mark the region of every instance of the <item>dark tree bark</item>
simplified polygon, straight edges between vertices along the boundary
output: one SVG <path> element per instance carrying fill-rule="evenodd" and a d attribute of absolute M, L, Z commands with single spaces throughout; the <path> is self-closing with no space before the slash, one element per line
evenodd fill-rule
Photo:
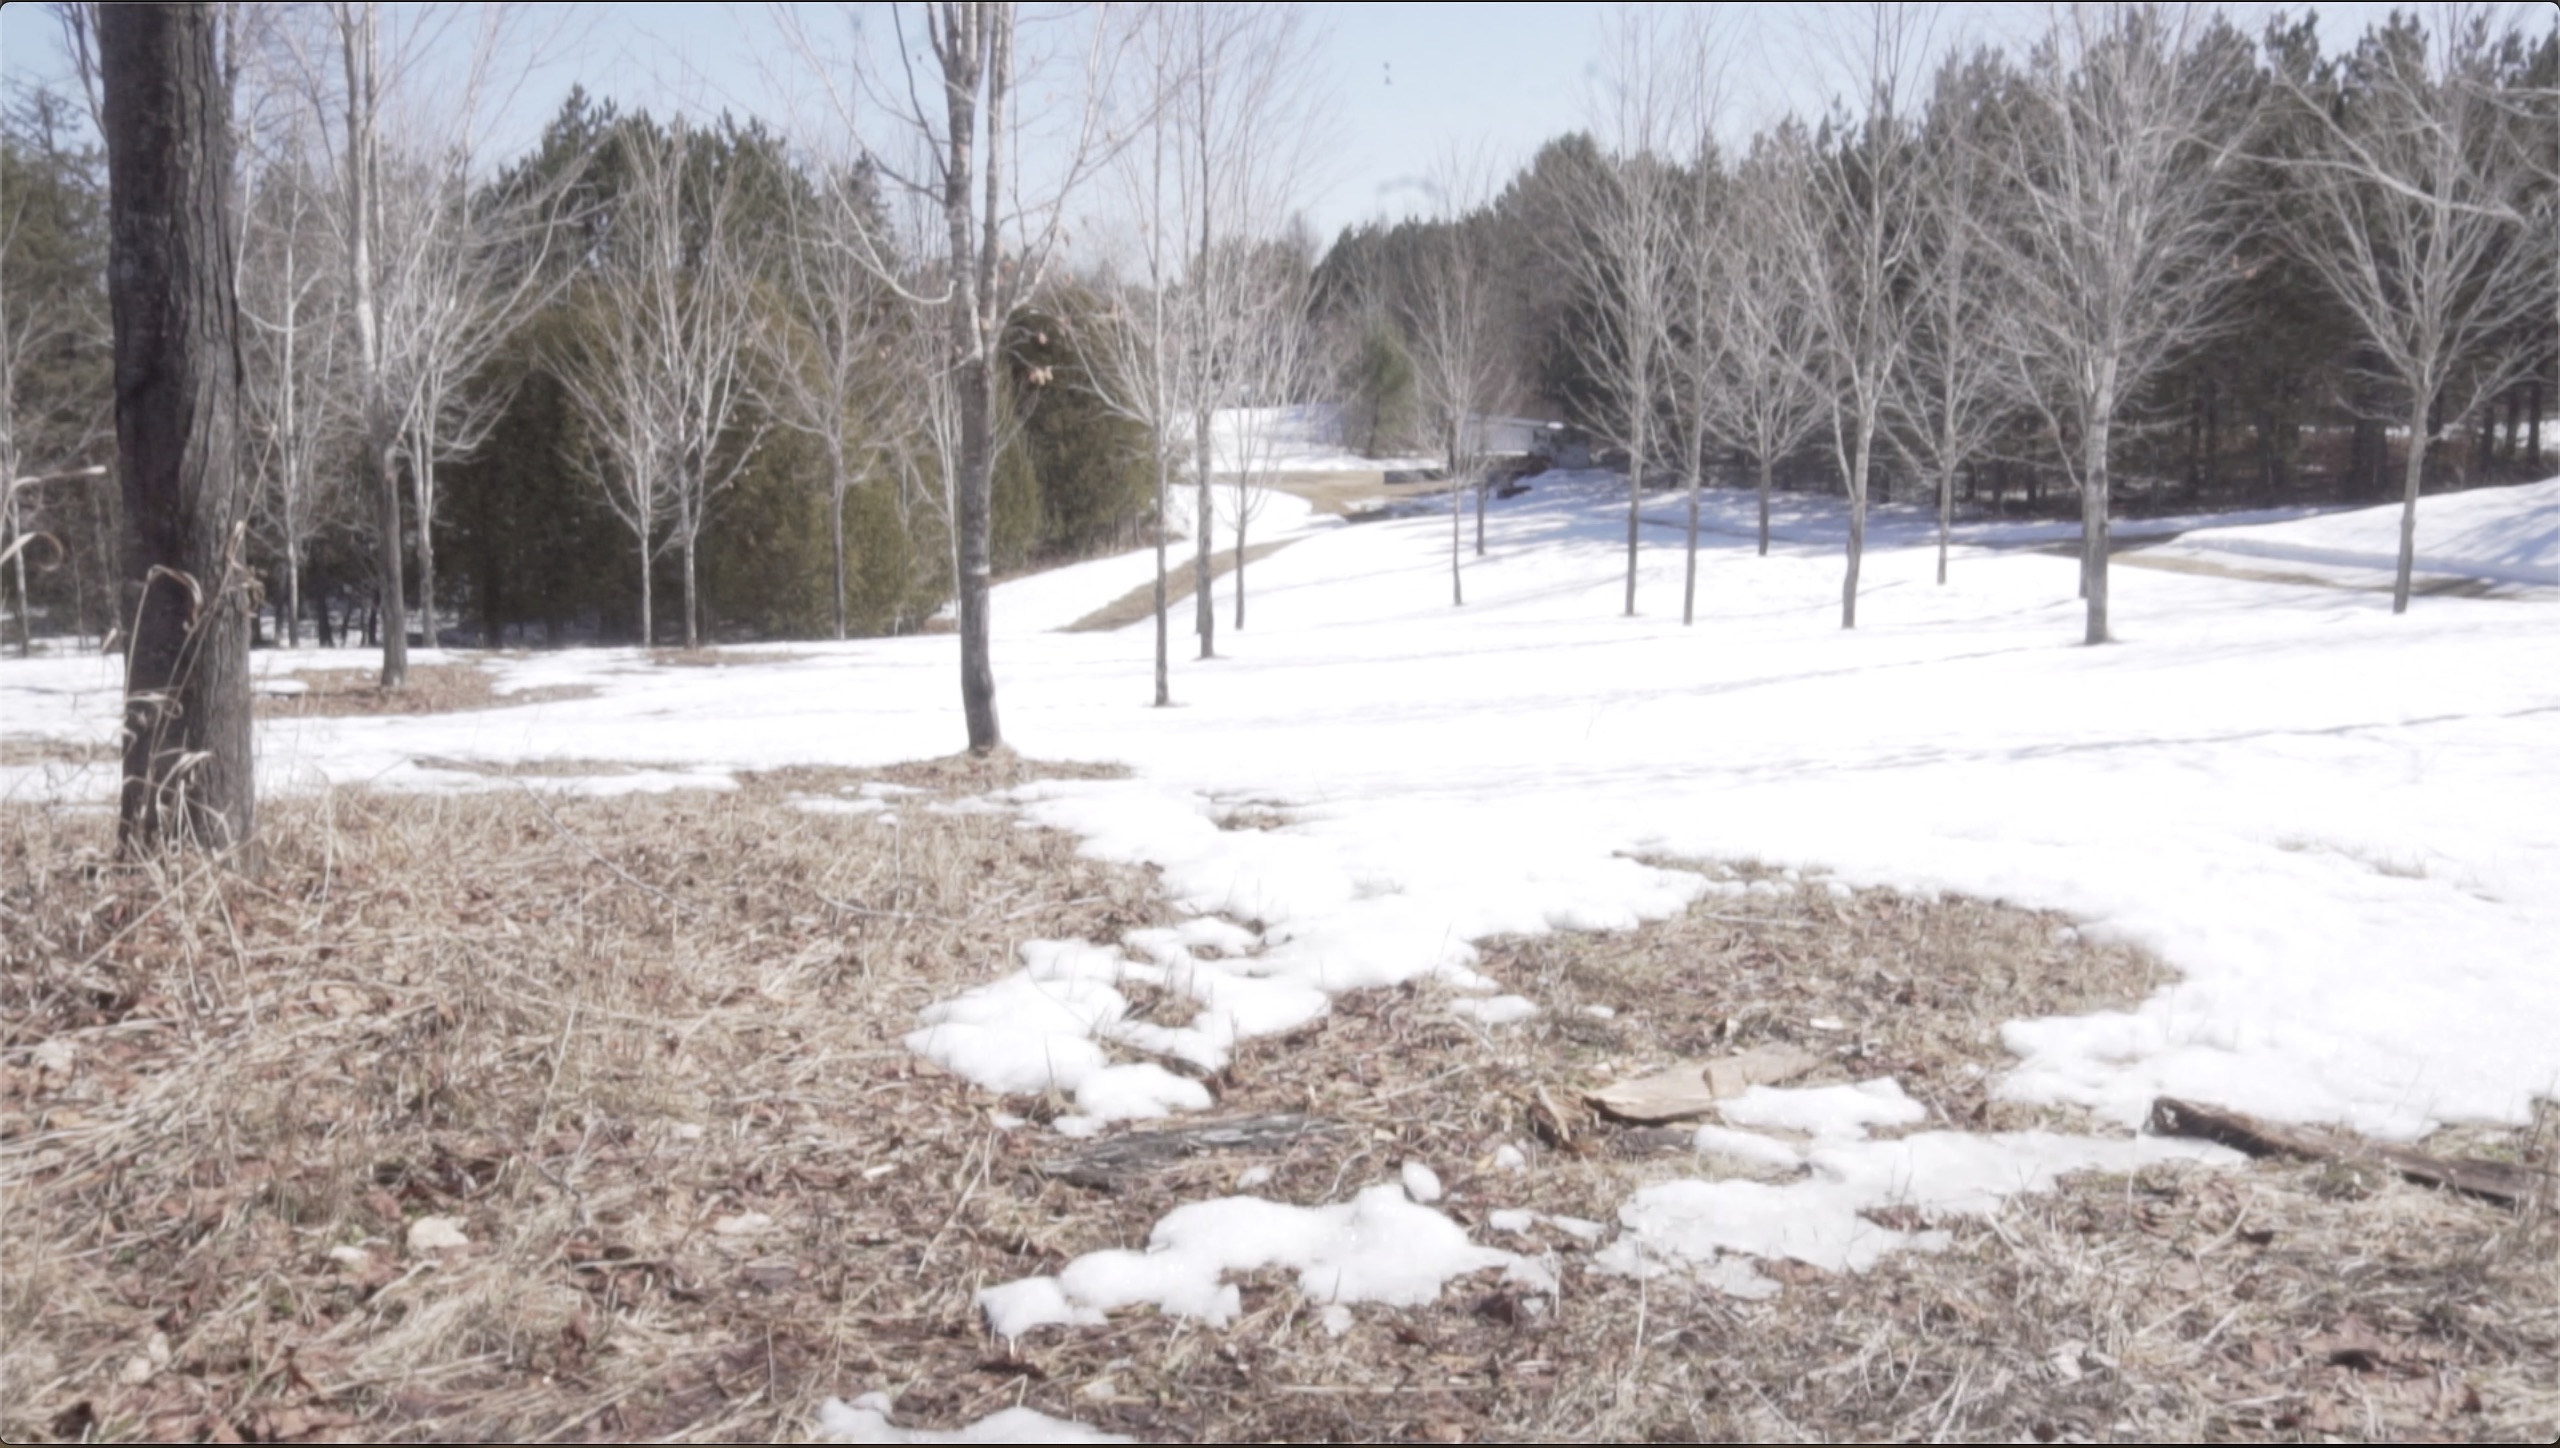
<path fill-rule="evenodd" d="M 115 397 L 129 618 L 120 849 L 128 855 L 178 843 L 230 850 L 250 844 L 255 830 L 248 643 L 255 590 L 243 556 L 245 501 L 233 467 L 237 398 L 242 372 L 226 199 L 229 167 L 228 96 L 217 65 L 214 7 L 183 5 L 101 6 L 98 23 L 103 129 L 109 161 Z"/>

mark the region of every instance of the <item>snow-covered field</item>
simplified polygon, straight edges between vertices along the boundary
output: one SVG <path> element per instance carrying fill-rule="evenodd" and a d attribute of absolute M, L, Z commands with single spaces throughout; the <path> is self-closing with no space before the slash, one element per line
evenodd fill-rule
<path fill-rule="evenodd" d="M 2387 595 L 2121 566 L 2112 577 L 2116 645 L 2082 648 L 2074 563 L 1991 525 L 1966 530 L 1942 588 L 1926 509 L 1884 509 L 1871 528 L 1858 630 L 1838 629 L 1839 515 L 1826 501 L 1792 498 L 1771 557 L 1752 556 L 1747 494 L 1714 495 L 1694 627 L 1680 625 L 1678 534 L 1648 528 L 1637 618 L 1622 617 L 1624 494 L 1613 476 L 1548 475 L 1492 513 L 1488 557 L 1465 559 L 1467 606 L 1450 607 L 1447 521 L 1286 519 L 1304 540 L 1251 567 L 1252 627 L 1219 634 L 1220 660 L 1174 667 L 1175 709 L 1148 709 L 1152 631 L 1051 632 L 1150 577 L 1152 553 L 1100 561 L 998 588 L 995 661 L 1006 739 L 1030 756 L 1127 762 L 1134 778 L 1033 785 L 1015 803 L 1107 858 L 1154 863 L 1192 925 L 1115 941 L 1039 943 L 918 1025 L 912 1047 L 975 1077 L 1033 1062 L 1081 1105 L 1064 1130 L 1200 1105 L 1151 1055 L 1215 1062 L 1236 1038 L 1306 1021 L 1336 992 L 1437 974 L 1470 993 L 1484 1023 L 1536 1008 L 1478 971 L 1469 941 L 1498 932 L 1625 927 L 1678 910 L 1715 884 L 1630 857 L 1757 857 L 1865 884 L 1967 892 L 2068 911 L 2089 931 L 2149 946 L 2181 977 L 2135 1010 L 2007 1024 L 2009 1095 L 2081 1104 L 2129 1129 L 2162 1092 L 2405 1140 L 2447 1121 L 2521 1122 L 2560 1071 L 2560 482 L 2428 500 L 2418 524 L 2422 567 L 2501 583 L 2504 597 L 2425 597 L 2394 618 Z M 732 650 L 732 668 L 657 668 L 627 649 L 486 659 L 505 689 L 586 684 L 593 696 L 464 715 L 277 720 L 260 737 L 263 788 L 470 789 L 490 780 L 419 761 L 625 760 L 652 772 L 563 780 L 574 787 L 721 787 L 736 770 L 801 762 L 865 765 L 953 752 L 962 742 L 953 638 Z M 1609 1257 L 1626 1271 L 1692 1270 L 1737 1293 L 1775 1290 L 1748 1259 L 1783 1254 L 1845 1267 L 1930 1241 L 1855 1216 L 1882 1199 L 1967 1212 L 2071 1168 L 2212 1149 L 2146 1138 L 1865 1133 L 1919 1109 L 1889 1080 L 1766 1096 L 1702 1134 L 1702 1150 L 1802 1160 L 1796 1182 L 1669 1182 L 1624 1204 Z M 1308 1209 L 1193 1203 L 1158 1226 L 1158 1247 L 999 1289 L 989 1308 L 1011 1332 L 1144 1300 L 1216 1321 L 1224 1269 L 1287 1262 L 1338 1304 L 1437 1291 L 1418 1264 L 1538 1272 L 1427 1208 L 1436 1184 L 1405 1180 Z M 101 741 L 115 730 L 116 671 L 91 657 L 0 662 L 0 734 Z M 2349 582 L 2396 546 L 2397 508 L 2194 531 L 2161 548 L 2332 566 Z M 0 776 L 9 801 L 110 799 L 109 768 L 32 764 Z M 1185 990 L 1201 1012 L 1181 1030 L 1121 1022 L 1116 981 Z M 1283 814 L 1283 829 L 1223 830 L 1217 817 L 1247 803 Z M 363 663 L 363 654 L 261 654 L 263 670 Z M 1751 1130 L 1755 1122 L 1800 1126 L 1809 1147 Z"/>

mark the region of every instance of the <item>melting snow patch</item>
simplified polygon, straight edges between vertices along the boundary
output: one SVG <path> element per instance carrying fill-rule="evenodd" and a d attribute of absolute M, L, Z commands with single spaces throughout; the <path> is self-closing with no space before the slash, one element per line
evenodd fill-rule
<path fill-rule="evenodd" d="M 1489 998 L 1459 998 L 1448 1003 L 1452 1013 L 1488 1025 L 1511 1024 L 1535 1016 L 1540 1008 L 1532 1001 L 1519 995 L 1502 995 Z"/>
<path fill-rule="evenodd" d="M 1077 1258 L 1053 1278 L 1034 1278 L 981 1291 L 978 1300 L 992 1331 L 1010 1339 L 1045 1323 L 1086 1324 L 1112 1309 L 1144 1303 L 1221 1328 L 1241 1310 L 1240 1293 L 1223 1276 L 1273 1265 L 1297 1269 L 1300 1290 L 1318 1303 L 1376 1302 L 1415 1307 L 1435 1300 L 1450 1277 L 1495 1268 L 1532 1291 L 1552 1291 L 1553 1273 L 1536 1260 L 1472 1243 L 1450 1218 L 1408 1199 L 1404 1184 L 1369 1186 L 1347 1203 L 1306 1208 L 1240 1196 L 1183 1205 L 1157 1222 L 1145 1251 L 1103 1250 Z"/>
<path fill-rule="evenodd" d="M 896 1428 L 890 1421 L 891 1400 L 882 1393 L 862 1394 L 850 1404 L 831 1397 L 819 1409 L 815 1442 L 873 1444 L 977 1443 L 1004 1444 L 1124 1443 L 1133 1441 L 1123 1436 L 1099 1433 L 1080 1424 L 1024 1408 L 1006 1409 L 959 1429 L 944 1431 Z"/>
<path fill-rule="evenodd" d="M 1907 1232 L 1878 1225 L 1859 1214 L 1870 1208 L 1904 1204 L 1932 1217 L 1987 1214 L 2011 1194 L 2047 1190 L 2062 1173 L 2090 1169 L 2129 1171 L 2159 1160 L 2236 1160 L 2223 1148 L 2167 1138 L 2107 1139 L 2038 1132 L 1980 1135 L 1940 1131 L 1880 1142 L 1848 1142 L 1819 1146 L 1808 1154 L 1809 1177 L 1783 1186 L 1753 1181 L 1673 1181 L 1641 1189 L 1620 1209 L 1621 1237 L 1594 1258 L 1604 1270 L 1650 1277 L 1677 1265 L 1699 1272 L 1708 1284 L 1744 1296 L 1765 1294 L 1724 1257 L 1790 1258 L 1831 1271 L 1862 1271 L 1891 1251 L 1940 1249 L 1948 1239 L 1942 1231 Z"/>
<path fill-rule="evenodd" d="M 1734 1125 L 1799 1131 L 1820 1138 L 1859 1138 L 1869 1125 L 1912 1125 L 1926 1119 L 1926 1107 L 1908 1098 L 1897 1082 L 1888 1077 L 1853 1084 L 1805 1088 L 1753 1087 L 1717 1107 L 1727 1122 Z"/>

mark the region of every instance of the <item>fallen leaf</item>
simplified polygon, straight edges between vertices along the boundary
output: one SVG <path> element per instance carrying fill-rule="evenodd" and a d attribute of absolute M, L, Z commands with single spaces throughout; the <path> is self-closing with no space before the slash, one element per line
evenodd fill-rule
<path fill-rule="evenodd" d="M 775 1224 L 773 1218 L 766 1214 L 758 1212 L 746 1212 L 716 1219 L 713 1224 L 713 1232 L 722 1235 L 749 1235 L 758 1234 L 772 1229 Z"/>

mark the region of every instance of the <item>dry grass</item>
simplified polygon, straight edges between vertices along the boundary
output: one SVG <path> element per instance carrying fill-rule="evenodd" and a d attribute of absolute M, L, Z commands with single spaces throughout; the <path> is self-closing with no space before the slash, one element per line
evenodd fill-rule
<path fill-rule="evenodd" d="M 461 712 L 535 704 L 592 696 L 594 689 L 585 685 L 554 685 L 497 694 L 494 676 L 474 663 L 413 665 L 403 688 L 388 691 L 380 687 L 378 670 L 361 668 L 298 670 L 284 676 L 305 685 L 301 693 L 261 694 L 255 702 L 259 718 L 292 718 Z"/>
<path fill-rule="evenodd" d="M 720 668 L 793 662 L 812 657 L 805 653 L 771 650 L 725 650 L 715 647 L 701 647 L 693 649 L 653 649 L 649 656 L 651 663 L 659 666 Z"/>
<path fill-rule="evenodd" d="M 104 741 L 74 741 L 52 737 L 12 736 L 0 739 L 0 767 L 119 765 L 121 761 L 121 747 Z"/>
<path fill-rule="evenodd" d="M 1532 1024 L 1488 1032 L 1452 1016 L 1436 987 L 1355 994 L 1295 1036 L 1251 1042 L 1210 1084 L 1221 1116 L 1303 1111 L 1328 1128 L 1260 1152 L 1197 1156 L 1099 1193 L 1042 1172 L 1067 1144 L 990 1125 L 991 1109 L 1045 1117 L 1059 1102 L 992 1098 L 920 1064 L 898 1044 L 919 1006 L 996 975 L 1031 936 L 1106 938 L 1166 918 L 1146 875 L 1077 858 L 1070 839 L 989 814 L 900 810 L 901 825 L 790 810 L 787 797 L 879 778 L 953 797 L 1064 771 L 1003 755 L 860 772 L 795 768 L 714 796 L 401 798 L 349 793 L 270 806 L 267 872 L 255 880 L 105 865 L 106 825 L 24 808 L 0 814 L 8 881 L 0 1171 L 9 1225 L 0 1282 L 0 1436 L 717 1440 L 800 1436 L 825 1395 L 887 1390 L 908 1422 L 950 1427 L 1018 1402 L 1140 1437 L 1203 1440 L 2547 1436 L 2560 1417 L 2553 1222 L 2329 1168 L 2263 1165 L 2079 1180 L 1860 1277 L 1774 1263 L 1788 1290 L 1763 1304 L 1590 1271 L 1586 1244 L 1542 1226 L 1565 1286 L 1552 1308 L 1464 1279 L 1428 1309 L 1368 1309 L 1332 1338 L 1283 1272 L 1247 1278 L 1244 1316 L 1221 1332 L 1135 1310 L 1103 1327 L 988 1341 L 972 1303 L 977 1286 L 1055 1270 L 1080 1251 L 1141 1243 L 1157 1216 L 1267 1166 L 1274 1199 L 1335 1202 L 1415 1157 L 1440 1170 L 1462 1222 L 1514 1205 L 1604 1220 L 1635 1186 L 1702 1170 L 1700 1158 L 1577 1109 L 1580 1089 L 1682 1055 L 1788 1040 L 1832 1058 L 1813 1081 L 1891 1074 L 1954 1125 L 2071 1124 L 1987 1098 L 2001 1018 L 2138 1000 L 2157 973 L 2139 954 L 2076 940 L 2051 915 L 1780 880 L 1638 932 L 1488 942 L 1487 968 L 1550 1007 Z M 423 1217 L 458 1218 L 468 1246 L 411 1246 Z M 2551 1130 L 2468 1142 L 2548 1160 Z M 1493 1151 L 1532 1142 L 1531 1173 L 1496 1171 Z"/>

